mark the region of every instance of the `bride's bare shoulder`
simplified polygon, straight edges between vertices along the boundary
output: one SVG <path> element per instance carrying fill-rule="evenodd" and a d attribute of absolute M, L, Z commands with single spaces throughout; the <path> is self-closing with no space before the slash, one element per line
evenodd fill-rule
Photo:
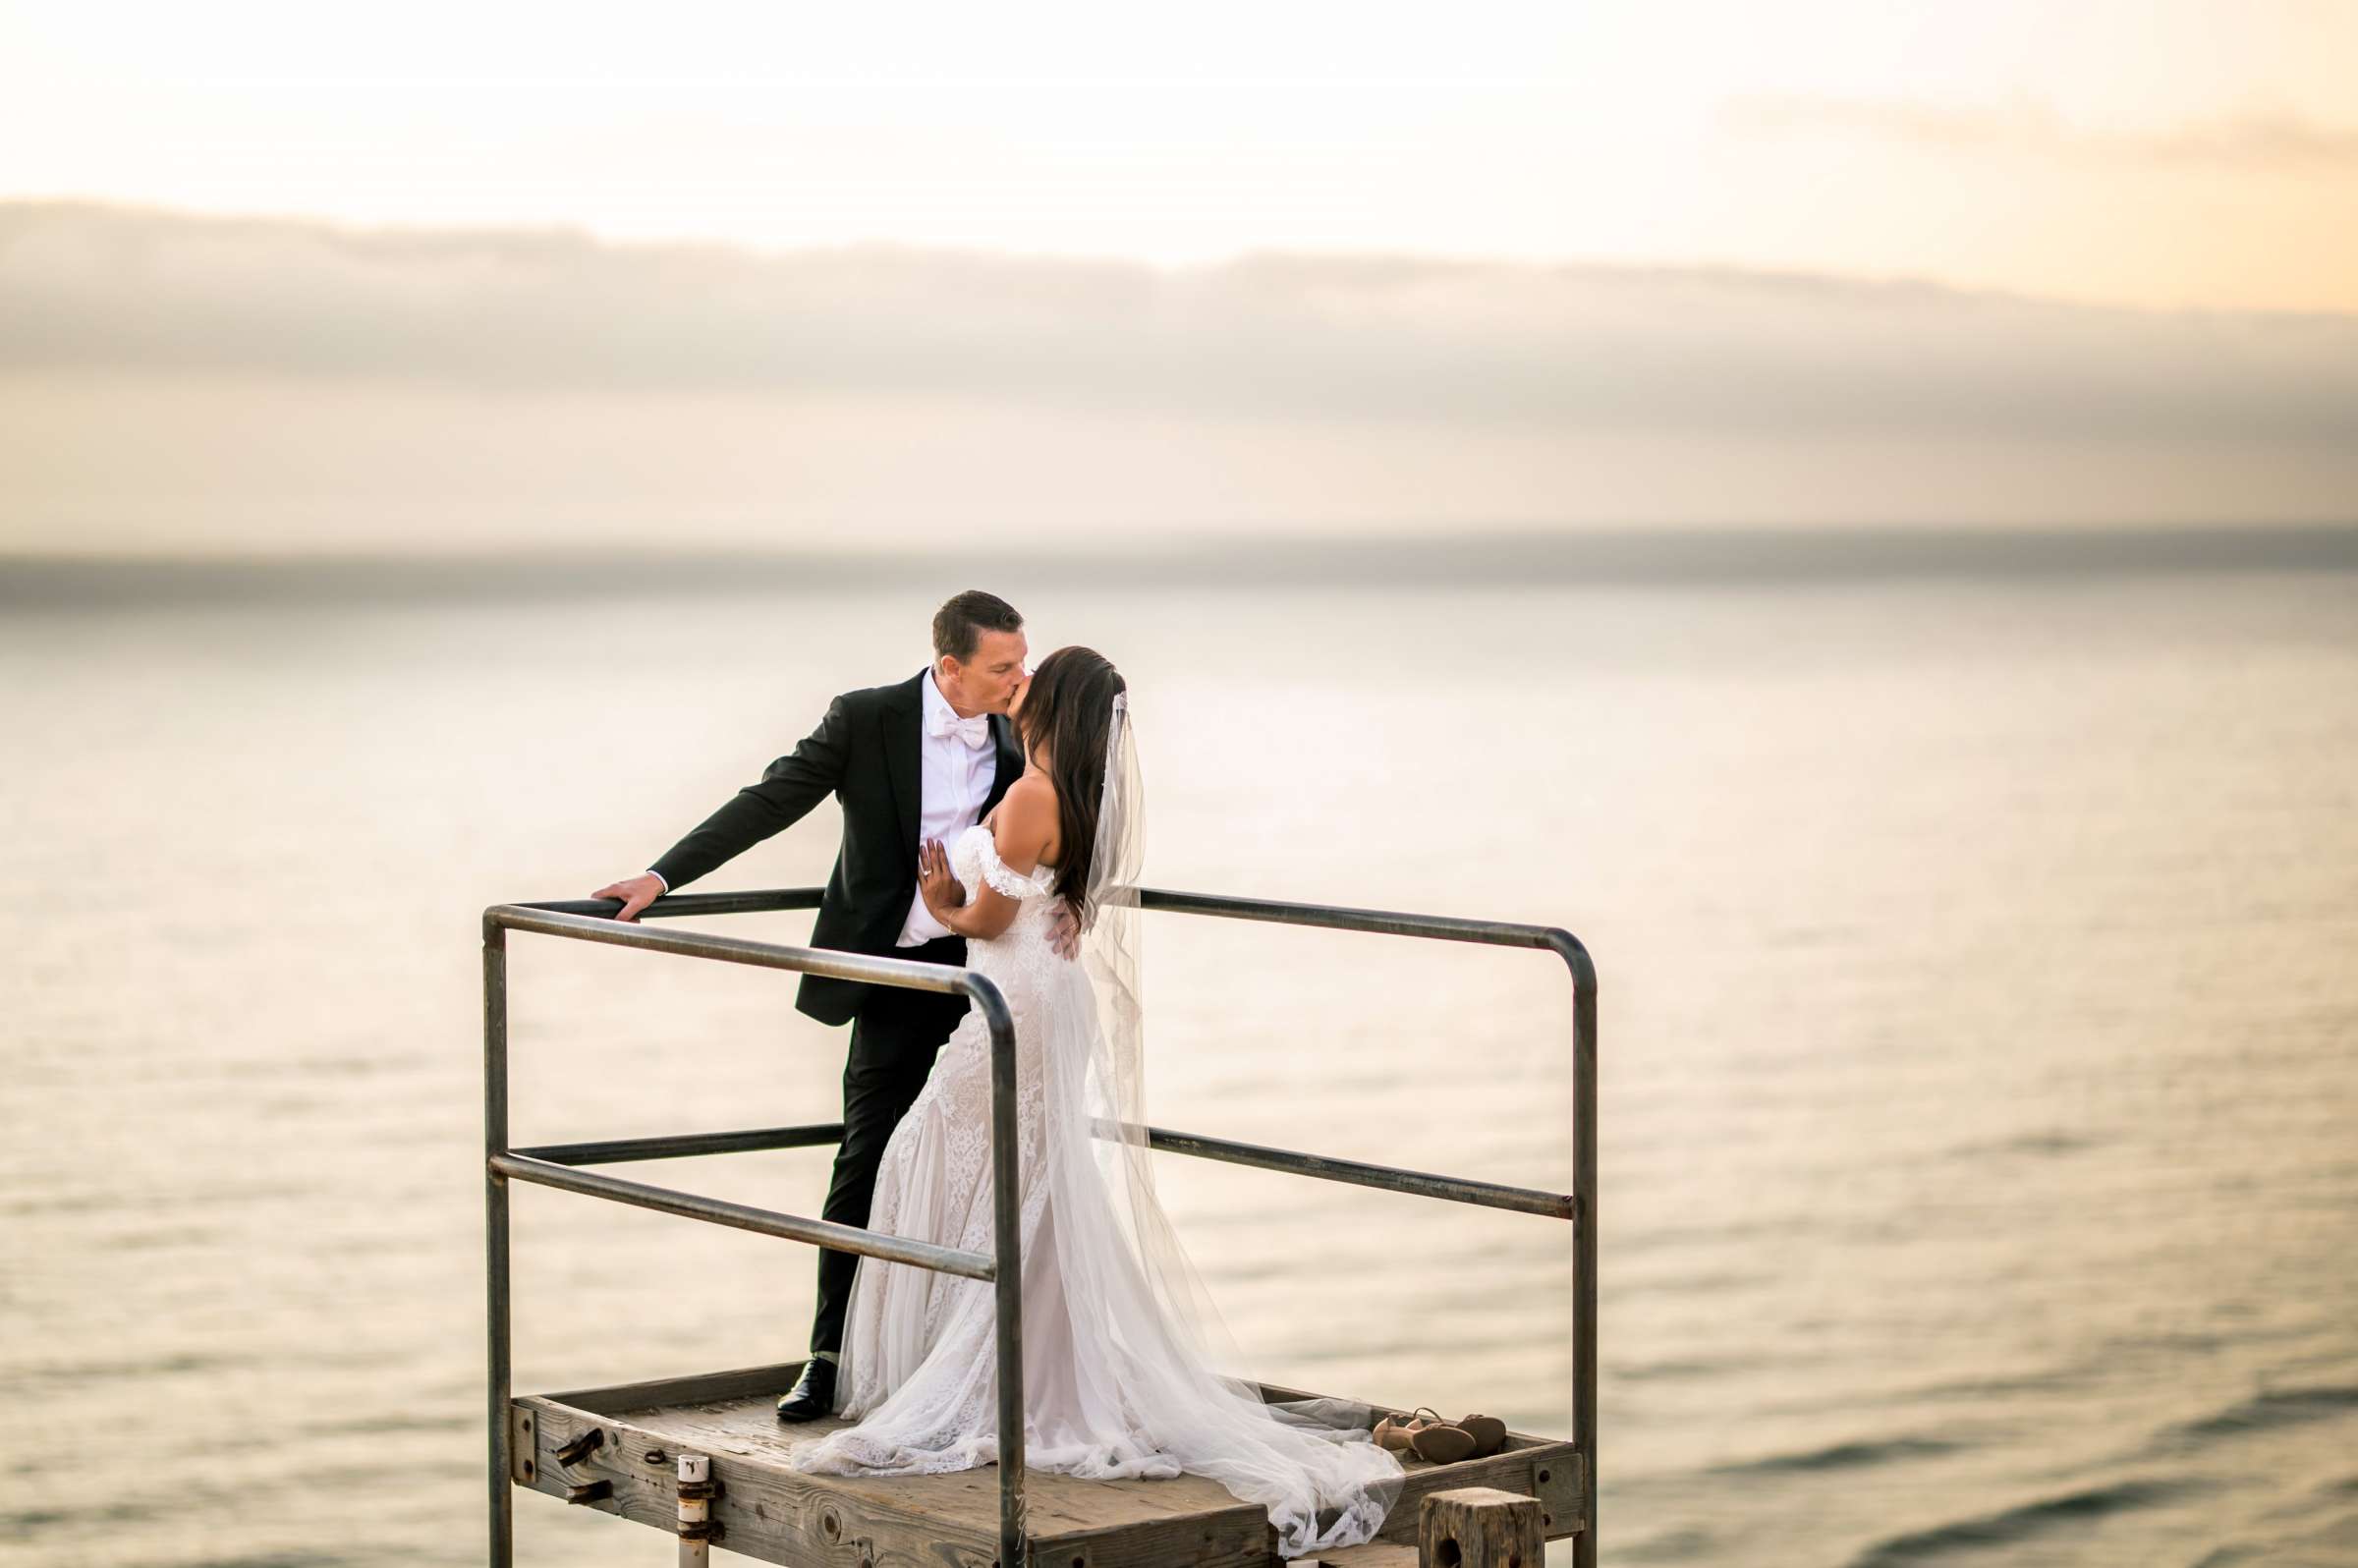
<path fill-rule="evenodd" d="M 1058 820 L 1058 802 L 1052 783 L 1044 774 L 1028 773 L 1011 785 L 991 815 L 993 841 L 1002 861 L 1011 867 L 1027 870 L 1045 860 L 1052 864 Z"/>

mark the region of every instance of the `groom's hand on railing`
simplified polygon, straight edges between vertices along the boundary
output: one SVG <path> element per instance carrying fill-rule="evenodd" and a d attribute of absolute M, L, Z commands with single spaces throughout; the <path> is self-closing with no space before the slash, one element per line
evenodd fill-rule
<path fill-rule="evenodd" d="M 650 872 L 611 883 L 590 895 L 598 899 L 620 898 L 624 907 L 612 918 L 624 922 L 634 922 L 642 910 L 653 902 L 667 890 L 661 878 Z"/>

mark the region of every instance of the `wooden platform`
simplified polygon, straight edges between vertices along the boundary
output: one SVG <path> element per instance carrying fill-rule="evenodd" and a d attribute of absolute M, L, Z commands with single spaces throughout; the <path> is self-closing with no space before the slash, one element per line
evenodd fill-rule
<path fill-rule="evenodd" d="M 510 1403 L 514 1484 L 561 1498 L 585 1490 L 585 1505 L 676 1534 L 677 1461 L 683 1452 L 707 1456 L 719 1490 L 711 1505 L 716 1549 L 800 1568 L 992 1568 L 996 1558 L 999 1473 L 995 1465 L 925 1478 L 855 1478 L 807 1475 L 785 1468 L 787 1445 L 845 1424 L 837 1420 L 786 1425 L 775 1418 L 775 1401 L 794 1383 L 803 1363 L 792 1362 L 634 1384 L 516 1397 Z M 1167 1480 L 1089 1481 L 1032 1470 L 1026 1477 L 1027 1517 L 1035 1568 L 1275 1568 L 1275 1534 L 1263 1507 L 1242 1503 L 1213 1482 L 1191 1474 Z M 1499 1454 L 1445 1466 L 1404 1455 L 1406 1485 L 1377 1542 L 1333 1555 L 1337 1568 L 1414 1563 L 1421 1500 L 1429 1492 L 1474 1484 L 1541 1498 L 1550 1540 L 1579 1533 L 1579 1455 L 1567 1441 L 1513 1433 Z M 594 1427 L 603 1436 L 594 1448 L 572 1465 L 560 1463 L 556 1453 Z M 1311 1398 L 1302 1391 L 1263 1385 L 1264 1400 Z"/>

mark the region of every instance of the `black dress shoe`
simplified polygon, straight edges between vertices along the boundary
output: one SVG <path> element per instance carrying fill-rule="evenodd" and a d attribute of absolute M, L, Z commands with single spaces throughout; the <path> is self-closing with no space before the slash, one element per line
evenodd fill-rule
<path fill-rule="evenodd" d="M 836 1367 L 834 1361 L 814 1356 L 808 1361 L 798 1381 L 789 1392 L 778 1400 L 776 1408 L 778 1420 L 790 1422 L 807 1422 L 829 1415 L 833 1412 Z"/>

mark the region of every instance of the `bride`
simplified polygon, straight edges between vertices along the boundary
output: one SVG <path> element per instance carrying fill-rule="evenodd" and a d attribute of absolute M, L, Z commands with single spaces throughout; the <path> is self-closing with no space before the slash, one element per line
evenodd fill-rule
<path fill-rule="evenodd" d="M 1156 1198 L 1144 1122 L 1136 884 L 1143 839 L 1142 801 L 1125 679 L 1098 652 L 1071 645 L 1046 656 L 1012 710 L 1029 765 L 988 818 L 921 855 L 921 896 L 945 925 L 969 938 L 969 965 L 1000 987 L 1014 1020 L 1017 1062 L 1026 1464 L 1096 1479 L 1204 1475 L 1268 1511 L 1284 1557 L 1370 1540 L 1401 1490 L 1401 1463 L 1370 1437 L 1368 1407 L 1334 1399 L 1265 1404 L 1256 1384 L 1213 1369 L 1236 1352 Z M 994 1293 L 988 1283 L 864 1256 L 852 1288 L 837 1378 L 837 1413 L 855 1424 L 791 1446 L 786 1463 L 803 1472 L 898 1476 L 964 1469 L 997 1461 Z M 882 1153 L 869 1228 L 985 1254 L 993 1249 L 988 1030 L 981 1010 L 970 1007 Z M 1078 923 L 1078 962 L 1059 953 L 1059 923 Z"/>

